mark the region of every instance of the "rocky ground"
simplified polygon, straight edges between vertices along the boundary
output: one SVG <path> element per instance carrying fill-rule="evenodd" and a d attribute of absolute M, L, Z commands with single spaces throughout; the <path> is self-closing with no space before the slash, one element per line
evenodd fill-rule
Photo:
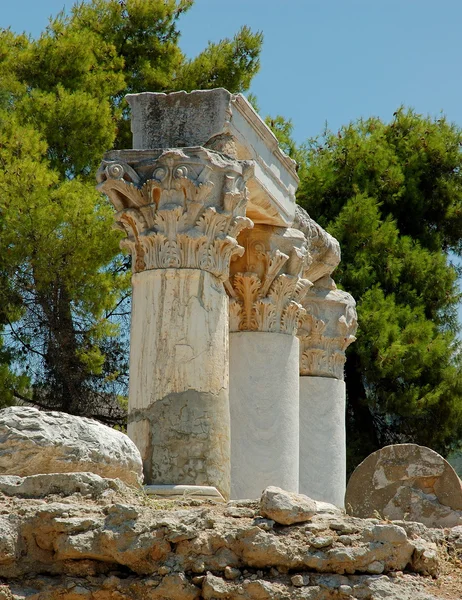
<path fill-rule="evenodd" d="M 155 500 L 126 487 L 119 480 L 102 479 L 96 475 L 73 473 L 58 475 L 40 475 L 24 478 L 0 476 L 0 600 L 193 600 L 197 599 L 254 600 L 304 599 L 315 600 L 372 600 L 386 598 L 392 600 L 460 600 L 462 596 L 462 527 L 431 529 L 416 523 L 353 518 L 328 505 L 306 501 L 271 488 L 261 500 L 234 501 L 224 505 L 185 498 L 181 501 Z"/>

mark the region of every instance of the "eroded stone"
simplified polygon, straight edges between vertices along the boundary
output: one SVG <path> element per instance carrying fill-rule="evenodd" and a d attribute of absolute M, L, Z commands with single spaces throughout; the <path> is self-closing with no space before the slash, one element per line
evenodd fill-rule
<path fill-rule="evenodd" d="M 0 493 L 11 497 L 30 498 L 43 498 L 50 495 L 58 495 L 69 496 L 77 493 L 86 496 L 96 497 L 107 491 L 116 491 L 120 493 L 126 491 L 125 485 L 119 479 L 113 479 L 103 478 L 96 474 L 88 472 L 77 472 L 75 473 L 55 473 L 34 475 L 22 478 L 22 477 L 7 475 L 0 475 Z"/>
<path fill-rule="evenodd" d="M 300 494 L 289 492 L 273 486 L 269 486 L 263 492 L 261 498 L 261 511 L 262 515 L 271 519 L 280 524 L 287 525 L 308 521 L 316 514 L 316 505 L 315 501 L 308 497 Z"/>
<path fill-rule="evenodd" d="M 124 433 L 117 431 L 91 419 L 79 417 L 56 411 L 44 412 L 32 407 L 15 406 L 0 410 L 0 474 L 24 477 L 32 475 L 52 473 L 89 472 L 108 478 L 118 478 L 130 485 L 140 485 L 142 478 L 142 464 L 140 454 L 134 443 Z"/>
<path fill-rule="evenodd" d="M 364 518 L 380 515 L 386 518 L 397 520 L 418 521 L 429 527 L 452 527 L 462 523 L 462 483 L 453 469 L 446 460 L 431 449 L 413 444 L 390 445 L 370 455 L 355 470 L 348 483 L 345 500 L 346 508 L 350 514 Z"/>

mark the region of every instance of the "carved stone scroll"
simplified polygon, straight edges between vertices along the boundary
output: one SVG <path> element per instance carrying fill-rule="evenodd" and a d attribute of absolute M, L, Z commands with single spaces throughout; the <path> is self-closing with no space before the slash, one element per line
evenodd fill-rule
<path fill-rule="evenodd" d="M 251 162 L 232 160 L 217 153 L 200 147 L 168 150 L 131 150 L 113 151 L 106 154 L 98 173 L 98 188 L 109 197 L 117 212 L 115 216 L 118 227 L 125 231 L 127 238 L 120 243 L 131 250 L 133 273 L 154 269 L 183 268 L 198 269 L 212 273 L 221 281 L 228 280 L 229 266 L 232 257 L 241 255 L 245 251 L 235 240 L 243 228 L 253 227 L 252 221 L 244 216 L 247 197 L 246 181 L 252 172 Z"/>
<path fill-rule="evenodd" d="M 303 276 L 308 279 L 313 283 L 326 276 L 331 274 L 339 264 L 341 255 L 338 241 L 324 230 L 320 225 L 313 220 L 303 208 L 297 205 L 293 227 L 299 230 L 305 235 L 310 256 L 310 260 Z"/>
<path fill-rule="evenodd" d="M 300 341 L 300 375 L 335 378 L 340 380 L 344 379 L 345 350 L 354 341 L 357 328 L 357 317 L 355 307 L 355 302 L 351 295 L 336 288 L 335 284 L 329 276 L 317 281 L 304 297 L 303 304 L 305 311 L 298 334 Z"/>
<path fill-rule="evenodd" d="M 231 273 L 229 281 L 225 283 L 230 299 L 230 331 L 252 331 L 281 333 L 295 335 L 304 311 L 301 302 L 312 282 L 302 277 L 308 257 L 304 235 L 296 230 L 257 224 L 252 231 L 243 230 L 237 241 L 246 249 L 244 255 L 231 263 Z"/>

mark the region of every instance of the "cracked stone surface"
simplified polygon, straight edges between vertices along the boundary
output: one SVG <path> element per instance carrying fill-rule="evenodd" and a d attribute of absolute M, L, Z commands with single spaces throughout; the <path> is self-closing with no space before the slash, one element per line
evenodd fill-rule
<path fill-rule="evenodd" d="M 450 551 L 462 553 L 462 528 L 431 530 L 420 524 L 405 523 L 407 528 L 397 523 L 351 517 L 322 503 L 315 504 L 316 509 L 304 523 L 283 525 L 264 517 L 260 500 L 233 501 L 225 505 L 199 500 L 170 501 L 151 499 L 119 482 L 108 480 L 78 493 L 69 480 L 59 492 L 59 483 L 39 498 L 23 498 L 0 494 L 0 600 L 136 600 L 191 600 L 195 599 L 258 600 L 298 599 L 323 600 L 357 599 L 428 600 L 442 597 L 435 579 Z M 0 487 L 9 493 L 17 478 L 3 476 Z M 19 487 L 25 489 L 32 484 L 25 477 Z"/>
<path fill-rule="evenodd" d="M 345 505 L 349 513 L 358 517 L 371 517 L 379 514 L 383 517 L 394 520 L 403 519 L 409 521 L 421 522 L 429 527 L 453 527 L 462 524 L 462 483 L 451 465 L 441 456 L 429 448 L 413 444 L 397 444 L 384 447 L 368 456 L 356 469 L 349 480 L 345 497 Z"/>
<path fill-rule="evenodd" d="M 81 472 L 89 471 L 103 477 L 118 478 L 130 485 L 140 486 L 142 479 L 142 461 L 138 449 L 128 436 L 94 420 L 56 411 L 40 411 L 34 407 L 14 406 L 0 410 L 0 475 L 14 475 L 22 477 L 39 474 Z"/>
<path fill-rule="evenodd" d="M 196 269 L 158 269 L 136 274 L 133 278 L 132 338 L 130 364 L 130 391 L 128 433 L 141 451 L 146 484 L 177 484 L 214 486 L 228 499 L 230 490 L 230 434 L 228 388 L 229 384 L 228 361 L 228 299 L 221 283 L 212 274 Z"/>

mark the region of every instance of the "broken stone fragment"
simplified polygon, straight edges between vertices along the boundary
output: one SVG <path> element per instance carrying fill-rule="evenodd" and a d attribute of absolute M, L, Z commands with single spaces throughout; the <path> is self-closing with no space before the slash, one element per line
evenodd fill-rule
<path fill-rule="evenodd" d="M 0 493 L 10 497 L 14 496 L 20 498 L 43 498 L 50 495 L 55 495 L 70 496 L 76 494 L 95 497 L 102 495 L 105 491 L 115 491 L 119 493 L 123 493 L 127 491 L 126 486 L 119 479 L 113 479 L 103 478 L 96 474 L 88 472 L 79 472 L 75 473 L 56 473 L 32 475 L 24 478 L 11 475 L 0 475 Z"/>
<path fill-rule="evenodd" d="M 291 577 L 291 581 L 293 586 L 298 587 L 302 587 L 306 585 L 309 585 L 309 576 L 305 576 L 298 574 Z"/>
<path fill-rule="evenodd" d="M 462 524 L 462 483 L 453 469 L 445 459 L 431 449 L 413 444 L 398 444 L 385 447 L 368 456 L 355 470 L 348 483 L 345 499 L 345 505 L 349 514 L 363 518 L 379 515 L 390 520 L 400 520 L 421 522 L 428 527 L 452 527 Z"/>
<path fill-rule="evenodd" d="M 317 511 L 316 502 L 310 498 L 301 494 L 286 491 L 277 487 L 269 486 L 263 492 L 261 498 L 261 512 L 262 516 L 267 517 L 282 525 L 289 525 L 309 521 Z"/>

